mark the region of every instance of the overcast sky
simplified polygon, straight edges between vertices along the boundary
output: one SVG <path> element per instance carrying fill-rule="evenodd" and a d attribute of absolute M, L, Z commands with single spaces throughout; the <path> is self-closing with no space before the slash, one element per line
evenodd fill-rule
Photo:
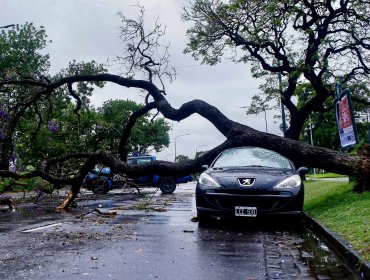
<path fill-rule="evenodd" d="M 1 11 L 0 26 L 11 24 L 23 24 L 30 21 L 36 26 L 44 26 L 51 42 L 46 50 L 50 55 L 52 73 L 68 66 L 68 62 L 74 59 L 78 61 L 87 61 L 94 60 L 102 63 L 119 55 L 123 55 L 123 44 L 119 37 L 120 18 L 116 14 L 121 11 L 128 17 L 136 17 L 138 9 L 133 6 L 138 1 L 126 0 L 31 0 L 0 0 Z M 261 131 L 265 131 L 265 123 L 264 114 L 247 116 L 242 107 L 250 103 L 252 96 L 258 92 L 259 81 L 252 78 L 248 65 L 225 62 L 212 67 L 203 65 L 193 60 L 189 54 L 185 55 L 183 51 L 186 45 L 186 31 L 189 24 L 181 21 L 182 7 L 187 4 L 190 0 L 141 0 L 140 3 L 146 7 L 145 17 L 149 25 L 158 19 L 167 26 L 165 40 L 170 42 L 171 64 L 175 66 L 178 74 L 176 80 L 171 84 L 166 84 L 167 98 L 173 107 L 177 108 L 185 102 L 195 99 L 201 99 L 217 107 L 230 119 L 250 126 Z M 173 122 L 170 134 L 171 145 L 156 156 L 160 159 L 173 160 L 175 155 L 174 141 L 176 137 L 177 155 L 182 154 L 193 158 L 196 151 L 208 150 L 222 143 L 225 139 L 210 123 L 198 116 L 193 116 L 181 122 Z M 92 99 L 94 105 L 99 106 L 107 99 L 131 99 L 141 103 L 143 99 L 137 91 L 108 84 L 104 89 L 96 91 Z M 273 121 L 274 112 L 267 112 L 268 132 L 279 134 L 278 124 Z M 119 72 L 118 65 L 112 65 L 108 72 L 115 74 Z M 189 135 L 178 137 L 185 134 Z"/>

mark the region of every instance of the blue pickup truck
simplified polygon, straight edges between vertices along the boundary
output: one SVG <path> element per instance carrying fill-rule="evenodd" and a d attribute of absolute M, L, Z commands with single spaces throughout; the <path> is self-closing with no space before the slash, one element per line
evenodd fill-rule
<path fill-rule="evenodd" d="M 180 178 L 168 177 L 163 177 L 156 175 L 149 175 L 131 179 L 139 186 L 146 186 L 157 187 L 165 194 L 169 194 L 174 192 L 176 188 L 176 184 L 181 183 L 186 183 L 192 181 L 193 179 L 191 175 L 188 175 Z M 139 155 L 137 156 L 128 157 L 127 162 L 129 164 L 143 164 L 157 160 L 155 156 L 147 155 Z"/>
<path fill-rule="evenodd" d="M 134 182 L 137 186 L 142 187 L 154 187 L 158 188 L 165 194 L 169 194 L 174 192 L 176 188 L 176 184 L 181 183 L 185 183 L 189 182 L 193 180 L 192 176 L 188 175 L 180 178 L 168 177 L 163 177 L 156 175 L 151 175 L 143 176 L 136 178 L 127 178 L 127 176 L 123 174 L 112 174 L 110 168 L 106 167 L 102 168 L 96 168 L 92 171 L 88 173 L 83 182 L 82 186 L 86 188 L 96 194 L 105 194 L 114 188 L 121 188 L 129 181 Z M 128 157 L 127 162 L 129 164 L 142 164 L 156 160 L 156 156 L 146 155 L 135 155 L 137 156 Z"/>

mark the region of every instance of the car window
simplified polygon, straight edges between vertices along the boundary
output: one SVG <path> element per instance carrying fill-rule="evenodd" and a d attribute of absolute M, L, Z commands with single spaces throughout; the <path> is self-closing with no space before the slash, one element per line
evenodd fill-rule
<path fill-rule="evenodd" d="M 127 159 L 127 163 L 132 164 L 142 164 L 147 162 L 151 162 L 152 161 L 151 157 L 137 157 L 133 158 L 129 158 Z"/>
<path fill-rule="evenodd" d="M 236 148 L 234 149 L 225 150 L 215 161 L 212 166 L 215 167 L 245 166 L 260 166 L 276 168 L 285 168 L 289 169 L 293 168 L 289 160 L 277 153 L 272 151 L 260 148 Z"/>

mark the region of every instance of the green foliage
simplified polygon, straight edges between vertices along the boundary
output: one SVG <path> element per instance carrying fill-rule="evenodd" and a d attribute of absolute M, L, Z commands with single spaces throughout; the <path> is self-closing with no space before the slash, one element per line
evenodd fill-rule
<path fill-rule="evenodd" d="M 354 249 L 359 252 L 365 261 L 370 261 L 370 253 L 369 249 L 370 243 L 370 220 L 369 216 L 370 206 L 370 192 L 366 192 L 362 194 L 354 193 L 352 184 L 348 183 L 320 181 L 307 181 L 305 184 L 305 211 L 311 216 L 341 236 L 352 244 Z"/>
<path fill-rule="evenodd" d="M 301 135 L 300 140 L 311 144 L 311 139 L 310 120 L 311 122 L 312 135 L 313 145 L 336 150 L 340 148 L 338 132 L 335 115 L 334 111 L 328 111 L 330 112 L 312 113 L 310 119 L 306 123 L 305 127 Z"/>
<path fill-rule="evenodd" d="M 197 159 L 198 158 L 207 152 L 209 151 L 197 151 L 195 156 L 194 159 Z"/>
<path fill-rule="evenodd" d="M 188 156 L 184 155 L 179 155 L 177 156 L 176 157 L 176 162 L 179 163 L 183 163 L 189 161 L 190 159 Z"/>
<path fill-rule="evenodd" d="M 52 192 L 54 189 L 53 185 L 46 181 L 40 178 L 34 178 L 27 180 L 28 191 L 29 190 L 31 190 L 42 191 L 46 193 L 52 193 Z"/>
<path fill-rule="evenodd" d="M 49 158 L 59 157 L 65 154 L 84 151 L 86 152 L 93 151 L 95 147 L 91 143 L 94 136 L 95 124 L 98 122 L 99 116 L 95 110 L 83 107 L 80 112 L 80 118 L 74 112 L 75 106 L 70 102 L 61 103 L 55 107 L 55 109 L 49 116 L 45 116 L 43 122 L 31 113 L 26 115 L 22 122 L 19 124 L 16 142 L 16 149 L 19 159 L 17 164 L 19 168 L 29 164 L 36 166 L 40 164 L 39 160 Z"/>
<path fill-rule="evenodd" d="M 0 178 L 0 194 L 2 194 L 4 192 L 18 192 L 23 191 L 23 192 L 27 191 L 31 191 L 34 190 L 33 185 L 33 184 L 36 180 L 37 179 L 23 180 L 25 179 L 17 181 L 11 178 Z"/>
<path fill-rule="evenodd" d="M 336 120 L 335 110 L 332 110 L 334 102 L 333 98 L 328 98 L 324 105 L 325 109 L 324 110 L 311 113 L 309 119 L 305 122 L 303 130 L 300 137 L 300 140 L 311 144 L 310 133 L 310 123 L 312 126 L 312 135 L 313 145 L 319 146 L 336 150 L 340 149 L 340 145 Z M 295 93 L 298 98 L 297 108 L 302 108 L 309 99 L 314 97 L 314 91 L 310 85 L 306 83 L 304 84 L 299 84 Z M 356 123 L 359 141 L 359 143 L 367 142 L 368 136 L 368 124 L 364 123 Z M 360 96 L 365 97 L 370 89 L 362 84 L 357 85 L 352 85 L 349 87 L 351 91 L 351 95 L 356 97 Z M 363 104 L 353 103 L 354 111 L 366 110 Z"/>
<path fill-rule="evenodd" d="M 43 26 L 38 28 L 34 27 L 32 23 L 26 23 L 23 25 L 16 25 L 15 28 L 2 30 L 0 34 L 0 79 L 17 79 L 29 77 L 40 77 L 40 75 L 46 74 L 49 68 L 49 54 L 43 54 L 42 51 L 46 46 L 48 42 L 46 33 Z"/>
<path fill-rule="evenodd" d="M 359 140 L 359 144 L 366 143 L 370 143 L 369 135 L 370 131 L 370 122 L 368 123 L 356 123 L 356 126 Z"/>
<path fill-rule="evenodd" d="M 139 109 L 143 108 L 143 105 L 138 104 L 133 101 L 127 100 L 108 100 L 98 110 L 101 115 L 100 130 L 104 133 L 99 138 L 99 148 L 103 148 L 113 152 L 117 151 L 121 136 L 131 114 Z M 127 152 L 130 153 L 134 151 L 138 151 L 142 154 L 150 153 L 151 150 L 158 152 L 169 145 L 169 136 L 168 134 L 170 127 L 164 118 L 159 118 L 151 119 L 151 114 L 146 114 L 138 119 L 130 134 L 127 145 Z"/>
<path fill-rule="evenodd" d="M 103 83 L 78 83 L 73 90 L 74 97 L 71 95 L 66 86 L 54 91 L 52 95 L 47 95 L 40 98 L 30 107 L 26 110 L 17 125 L 15 135 L 13 137 L 15 144 L 18 157 L 17 165 L 20 169 L 29 164 L 36 166 L 40 165 L 40 160 L 50 158 L 59 157 L 65 154 L 74 153 L 84 151 L 86 152 L 93 151 L 95 147 L 92 140 L 95 134 L 94 129 L 99 117 L 95 109 L 90 106 L 90 97 L 94 89 L 93 86 L 103 86 Z M 73 61 L 68 67 L 49 79 L 54 80 L 66 75 L 79 74 L 95 74 L 105 72 L 104 66 L 93 61 L 88 63 L 82 62 L 78 63 Z"/>
<path fill-rule="evenodd" d="M 53 80 L 57 80 L 67 76 L 80 75 L 88 75 L 105 73 L 107 70 L 102 63 L 101 65 L 95 61 L 83 62 L 78 62 L 74 60 L 70 62 L 67 68 L 62 70 L 57 74 L 53 77 L 50 78 Z M 88 107 L 90 103 L 89 97 L 91 96 L 94 90 L 94 87 L 102 88 L 104 86 L 104 82 L 99 82 L 93 81 L 89 83 L 85 82 L 80 82 L 76 83 L 75 93 L 78 95 L 81 100 L 82 104 L 86 107 Z M 61 95 L 65 98 L 71 100 L 71 97 L 68 96 L 67 87 L 62 87 L 64 88 L 59 89 Z"/>
<path fill-rule="evenodd" d="M 48 42 L 46 33 L 43 27 L 36 28 L 30 22 L 23 25 L 17 25 L 13 28 L 2 30 L 0 34 L 0 80 L 16 80 L 27 79 L 42 80 L 47 74 L 49 67 L 49 55 L 42 53 Z M 1 120 L 0 155 L 0 169 L 7 169 L 9 162 L 14 154 L 15 141 L 13 138 L 15 135 L 15 124 L 19 119 L 16 115 L 25 101 L 30 99 L 33 95 L 29 88 L 23 85 L 0 85 L 0 110 L 2 114 L 6 114 L 8 118 Z"/>
<path fill-rule="evenodd" d="M 5 190 L 6 192 L 6 186 L 8 186 L 10 184 L 11 180 L 10 178 L 0 178 L 0 193 L 4 192 Z"/>

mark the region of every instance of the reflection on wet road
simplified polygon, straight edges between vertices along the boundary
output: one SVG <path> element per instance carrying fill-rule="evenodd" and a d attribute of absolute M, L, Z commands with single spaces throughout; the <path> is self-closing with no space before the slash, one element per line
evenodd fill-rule
<path fill-rule="evenodd" d="M 79 208 L 72 213 L 57 214 L 51 210 L 43 219 L 40 212 L 37 219 L 33 219 L 32 211 L 21 213 L 0 213 L 2 236 L 0 252 L 0 279 L 177 279 L 358 279 L 357 275 L 352 275 L 327 246 L 323 243 L 310 231 L 299 232 L 277 226 L 240 222 L 236 223 L 219 223 L 208 226 L 201 226 L 190 220 L 196 215 L 194 197 L 194 183 L 180 186 L 174 194 L 165 196 L 158 194 L 152 197 L 150 211 L 141 210 L 136 197 L 124 199 L 118 195 L 107 196 L 97 200 L 86 200 L 79 202 Z M 100 217 L 90 210 L 97 206 L 104 211 L 114 210 L 118 213 L 113 217 Z M 21 233 L 22 229 L 37 229 L 28 233 Z M 9 222 L 14 222 L 13 227 L 5 224 Z M 52 226 L 36 228 L 41 225 L 54 225 Z M 126 205 L 136 205 L 131 208 Z M 27 217 L 27 223 L 22 215 Z"/>

